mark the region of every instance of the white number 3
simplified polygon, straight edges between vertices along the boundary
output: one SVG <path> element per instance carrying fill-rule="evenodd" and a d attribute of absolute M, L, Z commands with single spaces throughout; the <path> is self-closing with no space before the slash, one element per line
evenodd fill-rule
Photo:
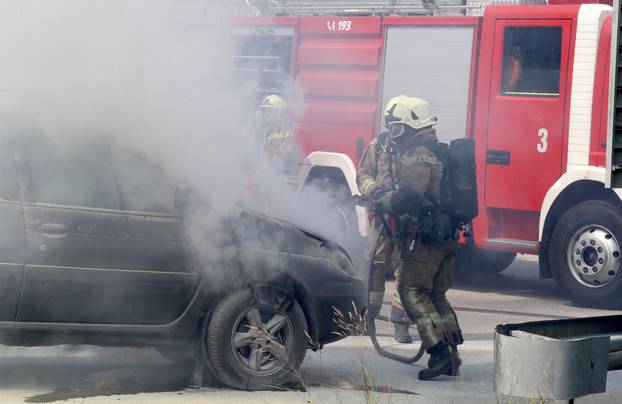
<path fill-rule="evenodd" d="M 547 151 L 548 145 L 548 140 L 547 142 L 548 134 L 548 130 L 545 128 L 540 128 L 538 132 L 538 136 L 540 137 L 540 141 L 537 145 L 537 151 L 540 153 L 544 153 Z"/>

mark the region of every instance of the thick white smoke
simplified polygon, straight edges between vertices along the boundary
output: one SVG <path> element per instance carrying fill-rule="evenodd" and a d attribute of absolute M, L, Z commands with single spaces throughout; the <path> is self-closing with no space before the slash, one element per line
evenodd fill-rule
<path fill-rule="evenodd" d="M 203 177 L 212 184 L 230 187 L 231 180 L 241 178 L 241 168 L 231 156 L 238 152 L 242 140 L 239 133 L 234 100 L 228 96 L 228 31 L 226 7 L 212 2 L 148 0 L 117 1 L 97 0 L 87 2 L 78 0 L 48 1 L 27 0 L 18 2 L 3 2 L 0 6 L 0 95 L 2 114 L 27 119 L 45 131 L 47 135 L 62 138 L 97 133 L 112 137 L 128 147 L 135 147 L 165 161 L 168 170 L 183 177 Z M 220 169 L 195 171 L 208 167 Z"/>
<path fill-rule="evenodd" d="M 301 205 L 294 190 L 285 185 L 285 178 L 277 171 L 257 166 L 256 149 L 251 146 L 249 128 L 253 126 L 254 113 L 239 106 L 249 104 L 233 95 L 231 77 L 230 13 L 235 10 L 228 1 L 190 0 L 22 0 L 0 2 L 0 127 L 4 125 L 3 133 L 35 127 L 63 147 L 70 147 L 75 139 L 91 136 L 104 136 L 112 140 L 115 148 L 139 151 L 160 165 L 174 182 L 188 186 L 208 201 L 209 208 L 194 220 L 193 240 L 207 256 L 215 257 L 221 254 L 217 235 L 223 220 L 237 214 L 236 204 L 248 205 L 308 226 L 317 231 L 334 235 L 339 233 L 339 222 L 335 218 L 331 199 L 316 191 Z M 249 173 L 254 177 L 254 193 L 248 191 Z M 211 229 L 206 238 L 205 228 Z"/>

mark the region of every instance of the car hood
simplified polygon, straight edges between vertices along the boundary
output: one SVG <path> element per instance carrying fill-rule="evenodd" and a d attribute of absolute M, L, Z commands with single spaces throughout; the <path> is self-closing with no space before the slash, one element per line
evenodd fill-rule
<path fill-rule="evenodd" d="M 219 271 L 206 271 L 210 276 L 210 282 L 217 286 L 270 282 L 285 275 L 290 277 L 301 283 L 307 284 L 311 290 L 321 289 L 321 285 L 332 280 L 333 284 L 343 282 L 347 283 L 360 281 L 351 259 L 343 248 L 325 237 L 298 225 L 257 212 L 242 208 L 234 217 L 225 221 L 223 230 L 218 238 L 220 246 L 219 251 L 209 248 L 197 253 L 208 260 L 200 263 L 218 267 Z"/>
<path fill-rule="evenodd" d="M 261 249 L 290 254 L 312 256 L 320 258 L 332 257 L 331 251 L 338 251 L 349 260 L 351 260 L 344 248 L 337 243 L 314 231 L 303 226 L 253 210 L 241 207 L 241 215 L 232 222 L 232 230 L 233 242 L 243 248 Z"/>

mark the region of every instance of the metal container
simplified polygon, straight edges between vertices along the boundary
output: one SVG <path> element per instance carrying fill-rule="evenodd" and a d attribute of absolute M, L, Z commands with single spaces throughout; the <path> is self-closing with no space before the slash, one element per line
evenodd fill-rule
<path fill-rule="evenodd" d="M 495 328 L 495 358 L 494 389 L 501 396 L 507 398 L 523 398 L 539 400 L 570 400 L 582 396 L 604 392 L 606 388 L 607 372 L 613 356 L 609 356 L 610 348 L 610 336 L 622 333 L 622 315 L 613 316 L 500 325 Z"/>

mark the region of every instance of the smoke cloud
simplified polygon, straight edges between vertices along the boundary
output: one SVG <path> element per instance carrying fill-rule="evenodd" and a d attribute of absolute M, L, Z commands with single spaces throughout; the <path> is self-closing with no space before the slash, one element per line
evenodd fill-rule
<path fill-rule="evenodd" d="M 229 1 L 173 0 L 64 0 L 52 1 L 22 0 L 18 2 L 1 2 L 0 7 L 0 125 L 3 135 L 33 131 L 43 133 L 60 151 L 78 153 L 75 144 L 104 137 L 112 144 L 113 155 L 124 156 L 139 152 L 146 160 L 156 163 L 171 183 L 186 186 L 206 202 L 206 208 L 192 218 L 190 232 L 193 243 L 212 261 L 227 253 L 222 247 L 224 223 L 240 214 L 235 205 L 242 205 L 299 223 L 323 234 L 337 238 L 342 232 L 332 199 L 319 188 L 306 193 L 302 204 L 299 194 L 289 186 L 280 171 L 263 163 L 249 129 L 254 126 L 255 112 L 248 109 L 248 98 L 255 89 L 246 87 L 241 92 L 231 76 L 231 39 L 230 15 L 237 10 Z M 158 183 L 147 189 L 136 188 L 136 197 L 159 195 Z M 118 168 L 129 177 L 141 175 L 130 163 Z M 173 190 L 162 190 L 161 197 L 164 204 L 170 202 Z M 270 240 L 274 244 L 283 240 Z"/>
<path fill-rule="evenodd" d="M 0 56 L 4 62 L 0 68 L 1 109 L 4 116 L 17 117 L 12 124 L 27 122 L 44 130 L 46 134 L 61 140 L 98 134 L 112 138 L 122 145 L 142 151 L 165 163 L 166 170 L 181 178 L 204 178 L 201 182 L 231 189 L 231 183 L 238 183 L 242 175 L 241 166 L 235 162 L 242 150 L 235 100 L 229 96 L 227 76 L 228 44 L 227 7 L 213 2 L 187 1 L 78 1 L 45 1 L 27 0 L 23 2 L 5 2 L 0 7 Z"/>

